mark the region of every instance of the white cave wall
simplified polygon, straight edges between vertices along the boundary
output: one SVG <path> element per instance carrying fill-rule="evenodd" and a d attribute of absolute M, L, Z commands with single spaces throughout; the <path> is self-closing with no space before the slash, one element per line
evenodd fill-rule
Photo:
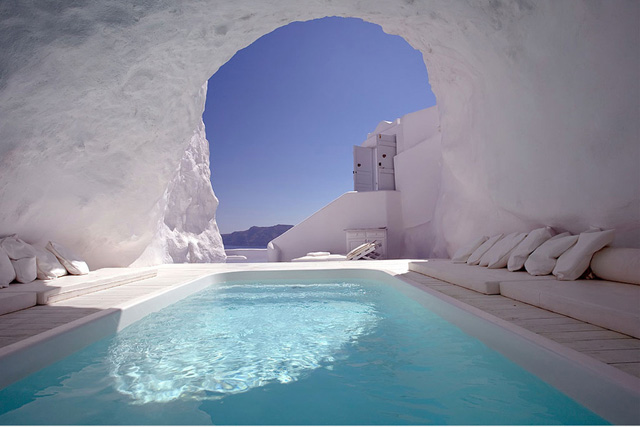
<path fill-rule="evenodd" d="M 162 263 L 187 262 L 221 262 L 226 258 L 221 237 L 215 219 L 218 202 L 210 183 L 209 144 L 206 138 L 204 124 L 201 119 L 183 155 L 178 167 L 169 181 L 162 197 L 152 211 L 160 214 L 151 241 L 140 256 L 131 266 L 144 266 Z M 207 84 L 201 90 L 201 100 L 205 100 Z"/>
<path fill-rule="evenodd" d="M 464 1 L 448 0 L 391 2 L 386 0 L 242 1 L 173 0 L 128 2 L 124 0 L 61 2 L 3 0 L 0 9 L 0 234 L 17 233 L 32 243 L 54 239 L 85 255 L 91 266 L 128 265 L 144 255 L 138 262 L 217 261 L 223 256 L 214 219 L 201 215 L 200 207 L 215 207 L 202 164 L 195 161 L 184 167 L 183 158 L 201 158 L 207 143 L 200 135 L 204 99 L 203 83 L 236 52 L 271 30 L 295 20 L 307 20 L 330 15 L 358 17 L 382 25 L 386 32 L 400 35 L 423 54 L 441 115 L 443 164 L 440 193 L 432 229 L 425 233 L 430 253 L 443 255 L 476 234 L 515 230 L 543 223 L 578 232 L 590 225 L 618 228 L 618 244 L 640 246 L 640 237 L 639 50 L 640 1 Z M 200 170 L 203 175 L 182 180 L 182 172 Z M 191 180 L 198 190 L 175 184 Z"/>

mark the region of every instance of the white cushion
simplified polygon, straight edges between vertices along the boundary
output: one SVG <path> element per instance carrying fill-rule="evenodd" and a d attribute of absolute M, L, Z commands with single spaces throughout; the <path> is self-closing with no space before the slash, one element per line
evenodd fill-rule
<path fill-rule="evenodd" d="M 46 249 L 53 253 L 70 274 L 78 275 L 87 274 L 89 271 L 87 264 L 71 251 L 56 243 L 51 241 L 47 244 Z"/>
<path fill-rule="evenodd" d="M 311 256 L 309 257 L 318 256 L 326 256 L 330 255 L 330 252 L 318 251 L 320 252 L 310 252 L 305 256 Z"/>
<path fill-rule="evenodd" d="M 493 245 L 481 258 L 478 265 L 485 267 L 487 268 L 491 261 L 496 262 L 501 258 L 503 251 L 503 246 L 509 246 L 511 240 L 520 233 L 511 233 L 505 236 Z"/>
<path fill-rule="evenodd" d="M 494 251 L 492 247 L 491 251 L 492 253 L 489 259 L 487 267 L 491 269 L 497 269 L 506 267 L 510 256 L 513 251 L 526 237 L 528 233 L 512 233 L 497 243 L 494 247 L 499 245 L 499 249 Z"/>
<path fill-rule="evenodd" d="M 491 255 L 496 249 L 499 250 L 501 242 L 510 235 L 503 236 L 503 237 L 494 243 L 482 256 L 478 262 L 479 267 L 480 266 L 487 267 L 488 265 L 488 260 Z"/>
<path fill-rule="evenodd" d="M 5 250 L 11 260 L 17 260 L 23 258 L 29 258 L 35 256 L 35 252 L 32 246 L 18 238 L 14 235 L 5 238 L 0 241 L 0 244 L 4 250 Z"/>
<path fill-rule="evenodd" d="M 531 231 L 521 243 L 514 249 L 509 257 L 507 265 L 509 271 L 516 271 L 522 269 L 529 255 L 543 243 L 553 237 L 554 231 L 549 227 L 544 227 Z"/>
<path fill-rule="evenodd" d="M 458 249 L 455 253 L 452 258 L 452 262 L 457 263 L 466 263 L 471 254 L 483 244 L 490 237 L 486 236 L 481 236 L 468 244 Z"/>
<path fill-rule="evenodd" d="M 36 254 L 37 278 L 42 280 L 53 279 L 67 274 L 67 271 L 64 266 L 60 263 L 55 255 L 51 252 L 43 248 L 33 247 Z"/>
<path fill-rule="evenodd" d="M 306 256 L 297 258 L 290 260 L 293 262 L 314 262 L 335 261 L 346 261 L 347 259 L 346 255 L 334 254 L 323 256 Z"/>
<path fill-rule="evenodd" d="M 15 271 L 7 254 L 5 250 L 0 247 L 0 287 L 5 287 L 11 283 L 15 278 Z"/>
<path fill-rule="evenodd" d="M 37 276 L 36 259 L 35 257 L 28 257 L 15 260 L 11 260 L 11 263 L 15 271 L 16 277 L 16 281 L 23 283 L 29 283 L 35 280 Z"/>
<path fill-rule="evenodd" d="M 607 230 L 598 232 L 585 232 L 581 233 L 577 242 L 574 246 L 562 254 L 558 259 L 553 272 L 557 279 L 562 280 L 575 280 L 581 276 L 587 269 L 591 261 L 593 254 L 611 243 L 614 238 L 614 230 Z"/>
<path fill-rule="evenodd" d="M 555 267 L 557 258 L 577 242 L 579 236 L 572 236 L 568 231 L 551 238 L 539 246 L 528 258 L 524 265 L 527 272 L 532 275 L 546 275 L 551 273 Z"/>
<path fill-rule="evenodd" d="M 640 285 L 640 248 L 613 248 L 607 247 L 593 254 L 590 266 L 594 274 L 601 279 Z"/>
<path fill-rule="evenodd" d="M 487 267 L 489 264 L 489 260 L 495 253 L 499 252 L 502 244 L 506 239 L 510 239 L 512 236 L 512 234 L 508 234 L 503 237 L 497 241 L 494 245 L 486 251 L 480 259 L 478 263 L 479 266 Z"/>
<path fill-rule="evenodd" d="M 481 257 L 497 242 L 505 235 L 499 234 L 489 238 L 472 253 L 467 260 L 467 264 L 472 265 L 477 265 L 480 261 Z"/>

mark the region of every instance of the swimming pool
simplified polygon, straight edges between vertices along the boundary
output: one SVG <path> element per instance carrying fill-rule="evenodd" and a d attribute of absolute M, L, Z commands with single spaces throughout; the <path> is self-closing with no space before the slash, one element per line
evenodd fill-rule
<path fill-rule="evenodd" d="M 580 370 L 571 374 L 570 363 L 539 349 L 533 351 L 521 340 L 410 285 L 379 272 L 343 271 L 327 272 L 278 272 L 217 275 L 194 285 L 193 290 L 204 289 L 129 326 L 117 334 L 104 339 L 0 391 L 0 423 L 7 424 L 600 424 L 606 421 L 469 334 L 482 336 L 486 327 L 494 340 L 505 334 L 508 342 L 550 371 L 562 370 L 570 383 L 580 377 L 580 388 L 587 384 Z"/>

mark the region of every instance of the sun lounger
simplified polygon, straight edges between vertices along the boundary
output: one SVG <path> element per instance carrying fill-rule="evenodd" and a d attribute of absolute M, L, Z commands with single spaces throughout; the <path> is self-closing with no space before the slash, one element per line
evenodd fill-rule
<path fill-rule="evenodd" d="M 375 251 L 377 246 L 375 242 L 368 242 L 370 243 L 365 243 L 355 248 L 346 255 L 347 260 L 369 259 L 370 260 L 375 259 L 379 256 Z"/>
<path fill-rule="evenodd" d="M 353 260 L 366 259 L 370 260 L 375 259 L 380 256 L 375 252 L 378 245 L 374 242 L 368 242 L 370 243 L 365 243 L 355 248 L 346 255 L 332 254 L 328 252 L 310 252 L 305 256 L 293 259 L 292 262 L 305 262 L 328 261 L 340 261 Z"/>

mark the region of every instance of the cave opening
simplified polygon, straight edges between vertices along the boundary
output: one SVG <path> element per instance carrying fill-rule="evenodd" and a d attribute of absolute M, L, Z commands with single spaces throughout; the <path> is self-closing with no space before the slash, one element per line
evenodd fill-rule
<path fill-rule="evenodd" d="M 265 35 L 238 52 L 209 79 L 206 104 L 203 119 L 210 147 L 210 163 L 213 188 L 220 202 L 215 218 L 222 234 L 248 229 L 252 226 L 294 225 L 342 194 L 353 189 L 352 166 L 352 146 L 361 144 L 382 120 L 393 120 L 406 114 L 436 105 L 436 100 L 429 83 L 427 70 L 420 51 L 414 49 L 403 37 L 386 34 L 379 25 L 353 18 L 328 17 L 304 22 L 293 22 Z"/>

